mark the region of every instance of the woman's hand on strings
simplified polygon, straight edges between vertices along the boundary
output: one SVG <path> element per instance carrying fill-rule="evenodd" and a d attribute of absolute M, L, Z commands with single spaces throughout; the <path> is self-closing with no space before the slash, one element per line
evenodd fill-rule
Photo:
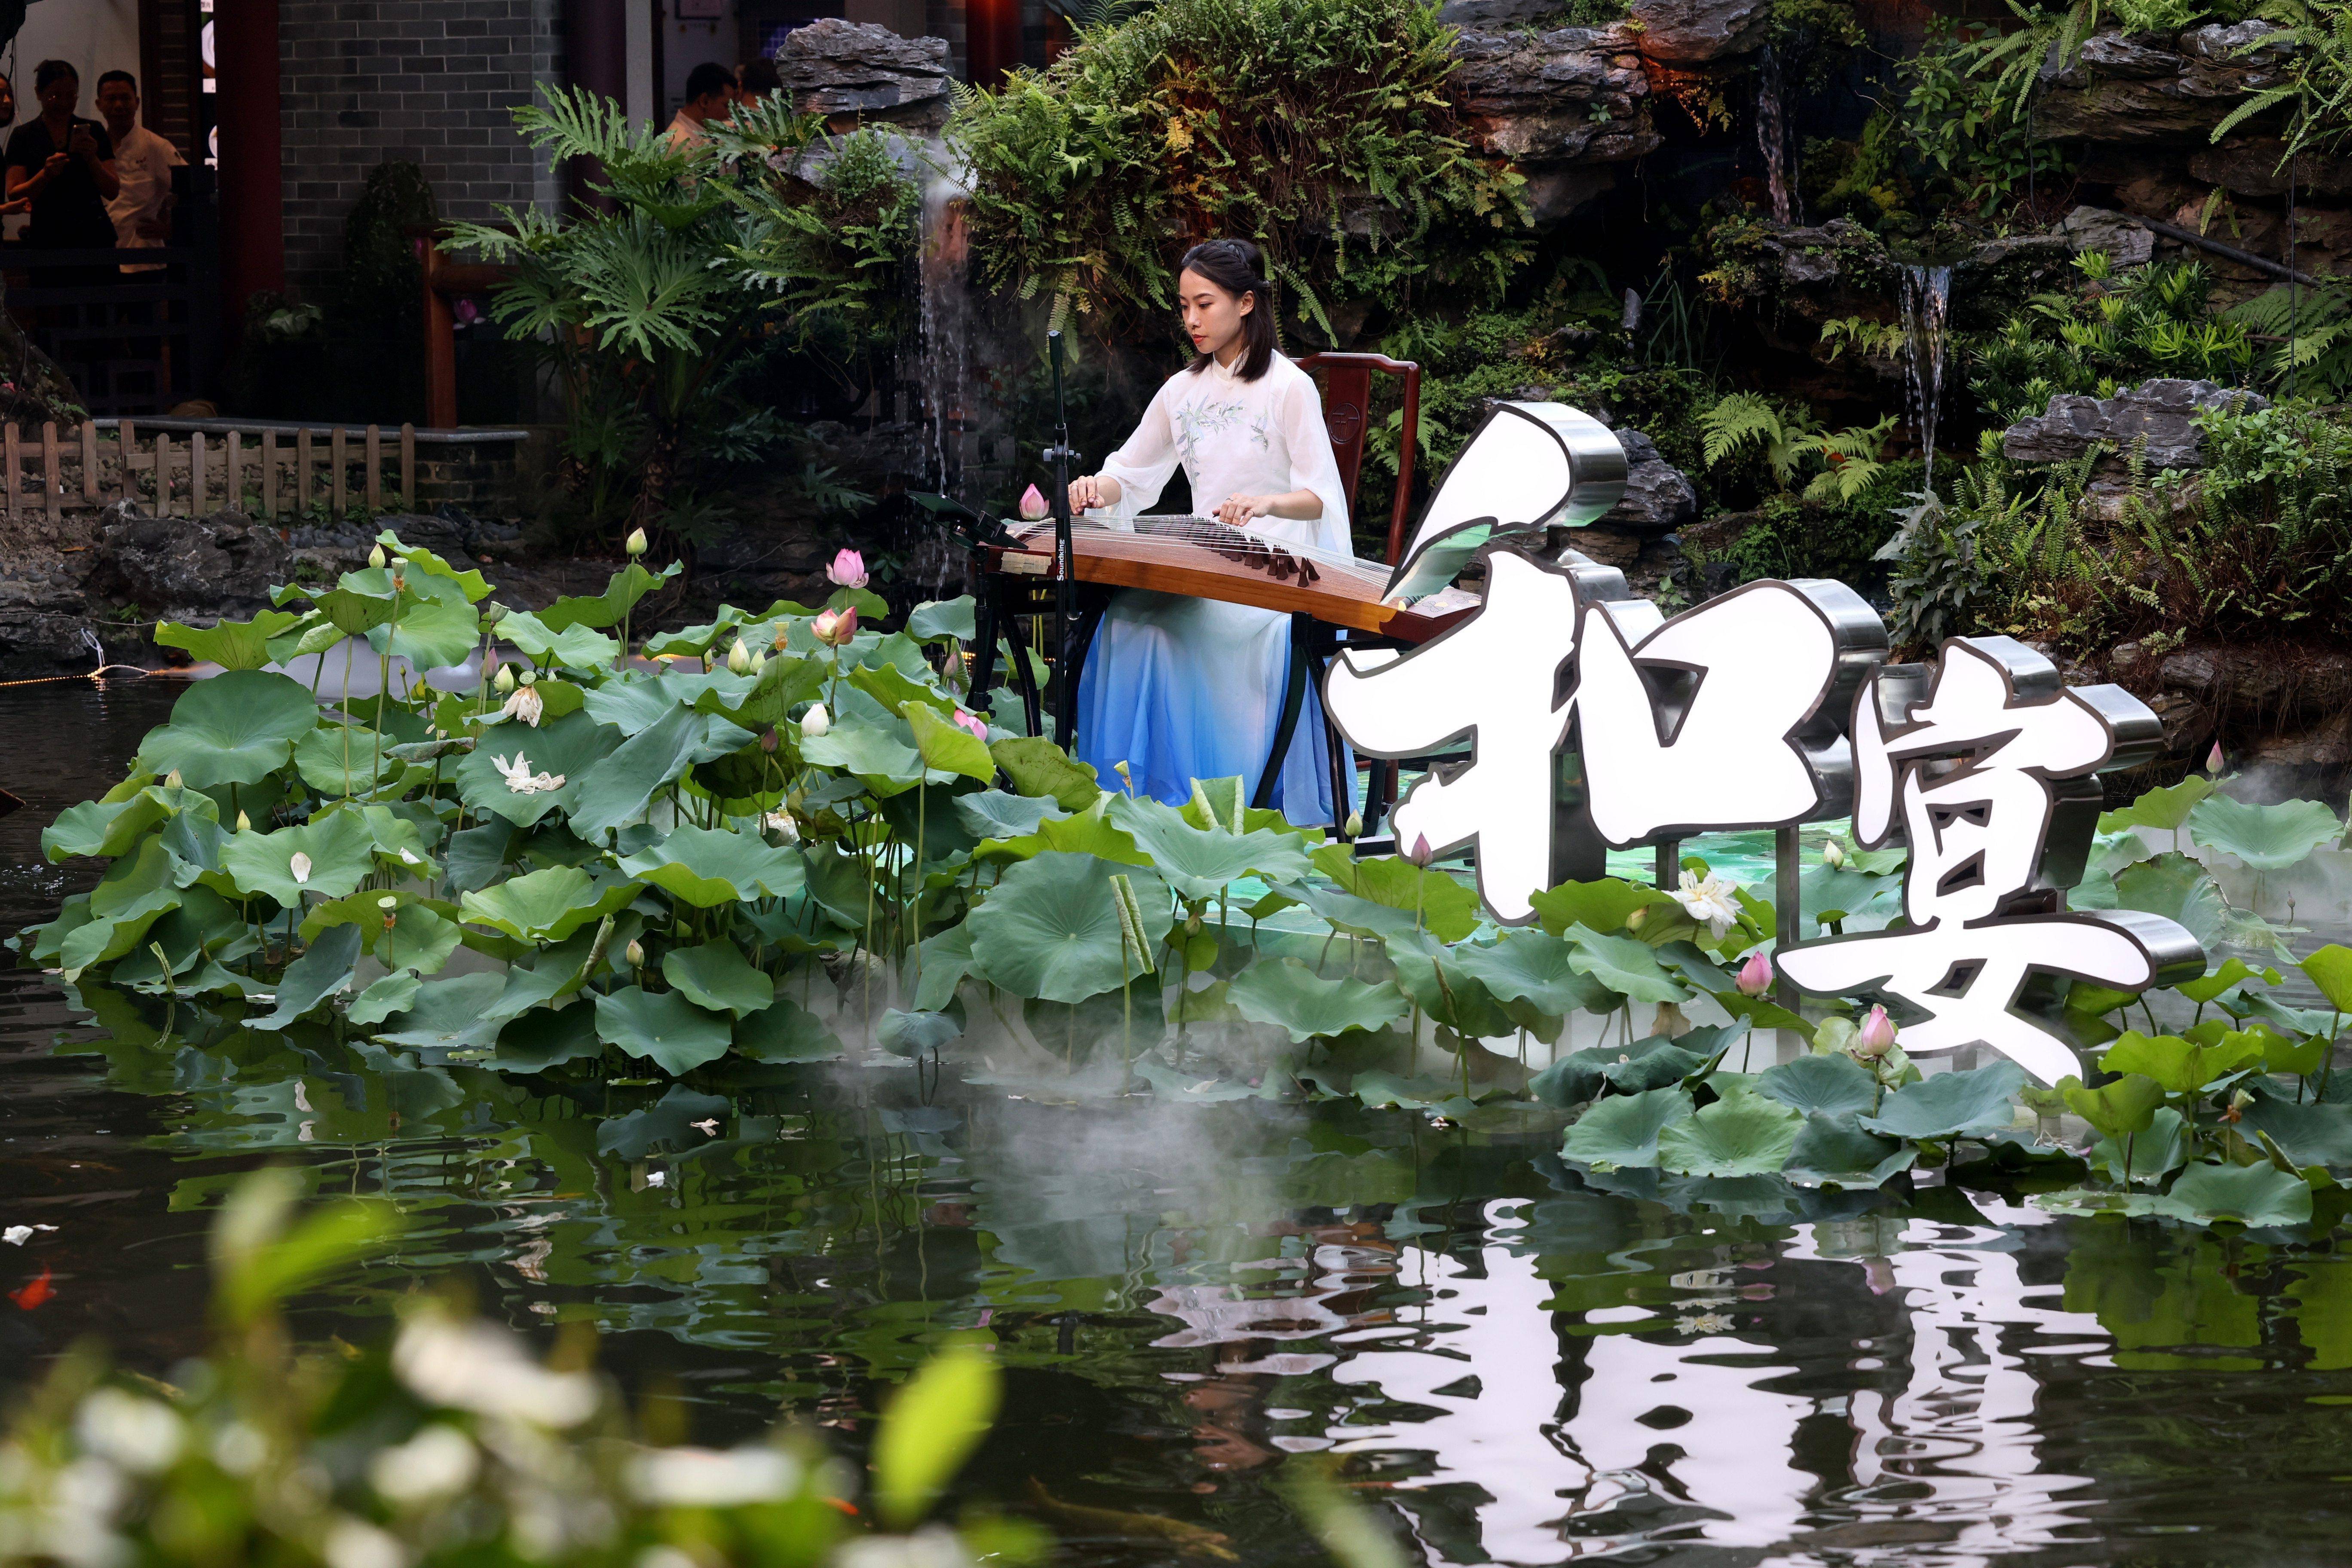
<path fill-rule="evenodd" d="M 1257 519 L 1272 514 L 1278 497 L 1231 495 L 1219 504 L 1213 514 L 1217 521 L 1229 526 L 1242 527 Z"/>
<path fill-rule="evenodd" d="M 1117 479 L 1105 475 L 1090 475 L 1071 481 L 1069 488 L 1069 504 L 1073 512 L 1083 511 L 1096 507 L 1117 505 L 1123 492 Z"/>

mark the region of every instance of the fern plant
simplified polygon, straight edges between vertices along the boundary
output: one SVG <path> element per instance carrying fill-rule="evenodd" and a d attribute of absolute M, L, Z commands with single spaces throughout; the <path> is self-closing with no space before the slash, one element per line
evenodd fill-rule
<path fill-rule="evenodd" d="M 1705 463 L 1716 468 L 1752 452 L 1760 456 L 1776 486 L 1785 492 L 1805 465 L 1817 461 L 1822 466 L 1803 488 L 1803 500 L 1814 501 L 1847 500 L 1870 487 L 1883 466 L 1879 456 L 1896 420 L 1893 414 L 1870 426 L 1854 426 L 1833 431 L 1823 428 L 1806 411 L 1783 407 L 1757 393 L 1735 393 L 1725 395 L 1699 416 Z"/>

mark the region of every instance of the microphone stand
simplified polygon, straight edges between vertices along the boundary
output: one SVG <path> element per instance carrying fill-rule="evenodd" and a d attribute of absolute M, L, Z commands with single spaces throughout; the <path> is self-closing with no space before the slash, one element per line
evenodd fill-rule
<path fill-rule="evenodd" d="M 1057 329 L 1047 333 L 1056 419 L 1055 445 L 1043 455 L 1053 465 L 1055 479 L 1052 501 L 1055 542 L 1056 689 L 1055 741 L 1067 750 L 1074 742 L 1076 693 L 1073 669 L 1075 620 L 1074 594 L 1075 571 L 1072 515 L 1069 502 L 1070 468 L 1078 454 L 1071 447 L 1063 384 L 1063 333 Z"/>

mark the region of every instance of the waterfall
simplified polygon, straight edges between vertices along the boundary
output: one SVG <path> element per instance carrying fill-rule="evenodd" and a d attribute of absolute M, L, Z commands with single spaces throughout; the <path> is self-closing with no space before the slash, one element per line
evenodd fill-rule
<path fill-rule="evenodd" d="M 1934 492 L 1933 463 L 1946 359 L 1947 330 L 1953 267 L 1914 265 L 1904 267 L 1901 297 L 1906 342 L 1906 397 L 1926 462 L 1925 491 Z"/>
<path fill-rule="evenodd" d="M 1757 134 L 1775 221 L 1785 225 L 1792 220 L 1792 199 L 1788 181 L 1785 112 L 1782 83 L 1775 52 L 1769 44 L 1759 52 L 1755 110 Z"/>
<path fill-rule="evenodd" d="M 923 172 L 919 247 L 919 335 L 918 371 L 930 479 L 945 493 L 960 482 L 965 464 L 967 382 L 971 361 L 972 301 L 969 280 L 969 236 L 965 219 L 966 189 L 961 181 L 931 163 Z"/>

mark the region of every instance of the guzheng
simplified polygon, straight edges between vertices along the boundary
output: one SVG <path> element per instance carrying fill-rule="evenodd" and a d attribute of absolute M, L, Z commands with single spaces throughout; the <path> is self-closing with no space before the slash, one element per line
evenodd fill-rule
<path fill-rule="evenodd" d="M 1327 624 L 1416 644 L 1431 638 L 1477 606 L 1475 595 L 1448 588 L 1402 607 L 1384 598 L 1391 574 L 1385 565 L 1271 540 L 1253 531 L 1192 516 L 1142 516 L 1124 529 L 1083 517 L 1074 520 L 1072 543 L 1076 581 L 1229 602 L 1287 613 L 1305 613 Z M 991 547 L 990 569 L 1012 576 L 1052 581 L 1055 574 L 1054 523 L 1049 521 L 1011 526 L 1017 544 Z"/>

